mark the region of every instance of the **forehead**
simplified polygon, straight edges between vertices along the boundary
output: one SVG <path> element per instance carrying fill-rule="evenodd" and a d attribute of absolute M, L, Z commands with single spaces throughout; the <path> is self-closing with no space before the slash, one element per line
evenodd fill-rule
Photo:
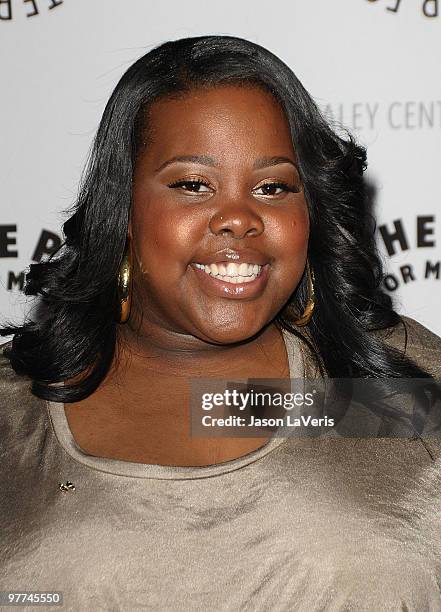
<path fill-rule="evenodd" d="M 180 153 L 184 154 L 210 151 L 214 155 L 226 150 L 238 152 L 244 150 L 257 155 L 294 155 L 290 128 L 284 112 L 279 104 L 271 94 L 256 86 L 232 85 L 223 85 L 215 88 L 195 89 L 178 97 L 161 99 L 152 104 L 148 114 L 147 127 L 150 153 L 160 156 Z"/>

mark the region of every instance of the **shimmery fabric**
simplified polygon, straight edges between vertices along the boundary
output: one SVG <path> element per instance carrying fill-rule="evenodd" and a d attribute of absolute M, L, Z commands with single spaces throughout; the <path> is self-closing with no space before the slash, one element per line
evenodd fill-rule
<path fill-rule="evenodd" d="M 63 590 L 65 611 L 222 611 L 277 612 L 394 611 L 441 612 L 441 444 L 439 439 L 367 438 L 273 438 L 265 446 L 241 458 L 209 467 L 178 467 L 156 466 L 95 457 L 83 453 L 73 439 L 61 404 L 48 404 L 29 393 L 29 380 L 15 375 L 5 357 L 1 357 L 0 425 L 1 429 L 0 502 L 1 541 L 0 590 Z M 409 318 L 407 354 L 441 379 L 441 339 Z M 312 374 L 310 362 L 294 337 L 285 334 L 292 379 Z M 393 347 L 404 348 L 404 335 L 398 327 L 386 339 Z M 59 482 L 73 481 L 76 491 L 59 491 Z"/>

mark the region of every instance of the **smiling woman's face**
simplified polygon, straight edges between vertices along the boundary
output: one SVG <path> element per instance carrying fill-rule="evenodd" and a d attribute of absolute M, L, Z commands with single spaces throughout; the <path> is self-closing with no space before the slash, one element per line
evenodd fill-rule
<path fill-rule="evenodd" d="M 177 99 L 164 99 L 152 104 L 148 121 L 148 144 L 138 157 L 133 182 L 133 202 L 129 232 L 132 238 L 134 273 L 135 310 L 142 309 L 143 319 L 148 325 L 218 344 L 227 344 L 247 339 L 256 334 L 277 315 L 297 286 L 305 268 L 309 230 L 309 217 L 286 117 L 272 96 L 258 88 L 224 85 L 217 88 L 196 90 Z"/>

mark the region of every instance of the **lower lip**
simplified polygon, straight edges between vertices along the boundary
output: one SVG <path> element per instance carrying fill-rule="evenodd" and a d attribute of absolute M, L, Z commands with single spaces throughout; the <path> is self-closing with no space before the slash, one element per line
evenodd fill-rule
<path fill-rule="evenodd" d="M 269 263 L 264 265 L 258 277 L 252 281 L 234 284 L 216 278 L 191 264 L 191 267 L 195 272 L 199 281 L 206 292 L 210 295 L 232 299 L 243 299 L 259 297 L 263 292 L 268 281 L 270 267 Z"/>

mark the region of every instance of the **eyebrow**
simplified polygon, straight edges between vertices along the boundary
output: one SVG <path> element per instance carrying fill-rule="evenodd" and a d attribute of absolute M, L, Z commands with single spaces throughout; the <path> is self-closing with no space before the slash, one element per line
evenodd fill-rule
<path fill-rule="evenodd" d="M 155 171 L 155 174 L 173 163 L 182 162 L 189 162 L 212 167 L 216 167 L 217 165 L 214 159 L 208 156 L 200 155 L 179 155 L 171 158 L 162 163 Z M 281 164 L 288 163 L 294 166 L 298 170 L 297 164 L 291 158 L 280 156 L 274 156 L 272 157 L 267 157 L 259 158 L 253 165 L 253 169 L 262 169 Z"/>

